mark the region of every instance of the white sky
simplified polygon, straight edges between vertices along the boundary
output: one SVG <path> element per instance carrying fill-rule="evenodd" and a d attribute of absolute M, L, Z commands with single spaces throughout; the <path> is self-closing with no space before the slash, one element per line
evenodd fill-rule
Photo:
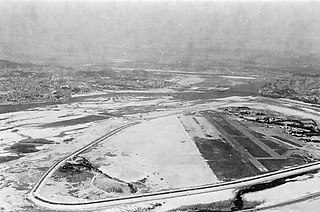
<path fill-rule="evenodd" d="M 286 54 L 301 55 L 320 55 L 320 1 L 221 1 L 162 1 L 158 0 L 138 1 L 121 1 L 97 0 L 93 1 L 59 0 L 55 1 L 43 0 L 33 1 L 29 0 L 19 1 L 0 0 L 0 58 L 9 59 L 39 61 L 59 61 L 64 57 L 74 57 L 83 58 L 87 61 L 103 60 L 103 58 L 140 58 L 152 56 L 157 57 L 164 54 L 168 57 L 181 57 L 187 54 L 197 53 L 194 49 L 210 49 L 220 54 L 227 50 L 232 52 L 250 49 L 286 52 Z"/>

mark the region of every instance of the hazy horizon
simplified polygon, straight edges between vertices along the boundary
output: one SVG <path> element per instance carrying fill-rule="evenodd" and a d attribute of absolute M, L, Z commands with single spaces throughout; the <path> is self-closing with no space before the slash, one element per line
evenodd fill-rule
<path fill-rule="evenodd" d="M 92 63 L 100 63 L 112 59 L 134 59 L 159 61 L 163 60 L 191 60 L 201 57 L 212 59 L 240 57 L 261 52 L 280 54 L 288 56 L 312 56 L 320 59 L 320 40 L 318 36 L 320 32 L 320 2 L 312 1 L 285 1 L 281 2 L 271 1 L 172 1 L 153 1 L 149 2 L 145 1 L 92 1 L 8 1 L 2 0 L 0 6 L 0 59 L 46 63 L 67 63 L 71 64 Z"/>

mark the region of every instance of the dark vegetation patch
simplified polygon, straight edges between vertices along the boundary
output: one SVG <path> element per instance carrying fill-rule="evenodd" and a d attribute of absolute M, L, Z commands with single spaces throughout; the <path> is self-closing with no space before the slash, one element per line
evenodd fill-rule
<path fill-rule="evenodd" d="M 13 156 L 11 155 L 9 156 L 1 156 L 0 159 L 0 164 L 3 163 L 18 159 L 22 156 L 14 155 Z"/>
<path fill-rule="evenodd" d="M 89 179 L 92 179 L 94 176 L 94 174 L 89 171 L 83 170 L 85 171 L 79 172 L 63 172 L 58 169 L 53 173 L 52 178 L 56 179 L 57 180 L 62 179 L 60 178 L 64 178 L 68 181 L 66 182 L 75 183 L 80 183 Z"/>
<path fill-rule="evenodd" d="M 230 144 L 223 142 L 219 139 L 207 139 L 195 137 L 195 141 L 198 148 L 202 155 L 205 159 L 210 167 L 220 180 L 224 180 L 226 181 L 255 175 L 259 173 L 259 170 L 252 166 L 251 162 L 246 162 L 239 153 L 230 146 Z"/>
<path fill-rule="evenodd" d="M 274 135 L 275 136 L 271 136 L 278 139 L 286 143 L 288 143 L 297 147 L 304 147 L 301 145 L 296 143 L 282 137 Z"/>
<path fill-rule="evenodd" d="M 105 116 L 90 115 L 88 116 L 83 117 L 67 120 L 60 121 L 44 124 L 40 126 L 43 128 L 55 127 L 70 126 L 80 124 L 88 123 L 100 120 L 103 120 L 109 118 Z"/>
<path fill-rule="evenodd" d="M 276 179 L 269 182 L 265 182 L 256 184 L 240 189 L 237 193 L 234 200 L 234 203 L 236 207 L 235 209 L 238 210 L 242 210 L 247 209 L 243 206 L 245 206 L 244 201 L 245 201 L 242 197 L 243 195 L 247 193 L 251 193 L 261 191 L 272 188 L 280 186 L 289 182 L 293 182 L 298 180 L 293 179 L 296 177 L 305 175 L 310 174 L 314 174 L 318 172 L 318 170 L 314 170 L 316 171 L 311 171 L 297 174 L 286 177 Z"/>
<path fill-rule="evenodd" d="M 248 151 L 252 156 L 257 157 L 271 157 L 271 156 L 256 144 L 252 141 L 245 137 L 233 137 L 236 141 Z"/>
<path fill-rule="evenodd" d="M 26 139 L 22 139 L 24 140 L 19 141 L 19 143 L 26 143 L 40 145 L 49 144 L 53 144 L 56 142 L 42 138 L 35 138 L 37 139 L 28 138 Z"/>
<path fill-rule="evenodd" d="M 92 179 L 94 175 L 93 172 L 95 171 L 99 171 L 97 168 L 93 167 L 93 166 L 86 158 L 82 157 L 73 157 L 67 161 L 57 170 L 53 173 L 52 178 L 56 180 L 60 180 L 62 178 L 66 179 L 68 182 L 73 183 L 80 183 L 89 179 Z"/>
<path fill-rule="evenodd" d="M 21 142 L 13 144 L 9 148 L 9 150 L 18 154 L 23 153 L 31 153 L 39 151 L 40 150 L 36 149 L 36 145 L 35 144 L 25 143 L 19 143 Z"/>
<path fill-rule="evenodd" d="M 18 142 L 13 144 L 9 147 L 7 147 L 3 150 L 7 150 L 14 153 L 18 154 L 18 155 L 26 153 L 31 153 L 39 151 L 36 147 L 41 146 L 47 144 L 52 144 L 56 142 L 48 140 L 47 139 L 39 138 L 35 139 L 29 138 L 26 139 L 21 140 Z M 7 156 L 3 158 L 4 162 L 5 162 L 19 158 L 19 156 L 15 157 L 16 156 Z M 6 159 L 7 161 L 5 161 Z"/>
<path fill-rule="evenodd" d="M 234 205 L 234 200 L 230 199 L 231 200 L 227 200 L 214 202 L 207 204 L 198 204 L 192 205 L 182 206 L 178 208 L 167 211 L 169 212 L 176 212 L 180 211 L 185 212 L 226 212 L 235 211 L 236 209 L 236 207 Z M 253 201 L 249 201 L 243 200 L 243 209 L 252 209 L 261 204 L 263 202 Z"/>

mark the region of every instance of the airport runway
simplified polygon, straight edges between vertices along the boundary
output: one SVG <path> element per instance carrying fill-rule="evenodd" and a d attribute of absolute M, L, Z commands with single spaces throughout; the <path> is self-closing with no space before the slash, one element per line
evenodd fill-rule
<path fill-rule="evenodd" d="M 81 153 L 96 144 L 103 141 L 109 137 L 127 128 L 140 123 L 139 121 L 125 125 L 114 130 L 95 140 L 86 146 L 69 155 L 60 161 L 54 164 L 41 178 L 29 193 L 27 198 L 36 205 L 42 207 L 55 210 L 69 210 L 73 211 L 86 210 L 91 210 L 95 208 L 101 208 L 113 206 L 120 206 L 126 204 L 131 204 L 145 202 L 152 202 L 172 198 L 180 198 L 186 196 L 222 191 L 230 189 L 240 189 L 244 187 L 265 182 L 269 182 L 278 179 L 301 174 L 320 169 L 320 162 L 316 162 L 273 172 L 271 173 L 267 173 L 256 176 L 245 178 L 233 181 L 199 186 L 181 189 L 178 189 L 167 191 L 156 192 L 122 197 L 88 201 L 82 202 L 70 202 L 54 201 L 41 196 L 40 191 L 45 183 L 47 177 L 50 175 L 68 159 Z M 314 194 L 310 194 L 310 199 Z"/>

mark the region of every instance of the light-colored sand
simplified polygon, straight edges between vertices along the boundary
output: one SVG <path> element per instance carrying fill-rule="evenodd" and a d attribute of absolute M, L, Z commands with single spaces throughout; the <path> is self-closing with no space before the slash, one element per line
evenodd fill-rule
<path fill-rule="evenodd" d="M 164 189 L 188 187 L 198 185 L 217 182 L 217 178 L 209 167 L 205 162 L 194 143 L 187 134 L 176 116 L 171 116 L 146 122 L 132 127 L 106 140 L 99 148 L 95 149 L 91 152 L 84 154 L 91 162 L 100 164 L 103 171 L 109 175 L 128 182 L 133 182 L 147 177 L 146 185 L 153 191 Z M 110 152 L 117 156 L 109 157 Z"/>
<path fill-rule="evenodd" d="M 170 80 L 172 82 L 179 83 L 181 85 L 191 85 L 197 83 L 203 82 L 204 80 L 204 79 L 196 75 L 179 75 L 175 77 Z"/>

